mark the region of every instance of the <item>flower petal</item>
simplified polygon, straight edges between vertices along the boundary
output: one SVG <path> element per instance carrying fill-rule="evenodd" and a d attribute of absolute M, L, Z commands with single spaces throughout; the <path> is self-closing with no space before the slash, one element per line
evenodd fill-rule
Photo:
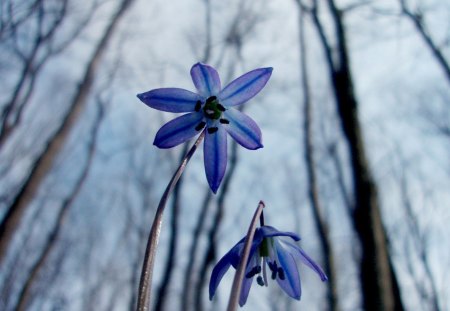
<path fill-rule="evenodd" d="M 216 193 L 220 185 L 225 173 L 227 164 L 227 141 L 226 132 L 220 125 L 217 131 L 213 133 L 206 132 L 204 147 L 204 162 L 207 179 L 211 189 L 215 193 Z"/>
<path fill-rule="evenodd" d="M 298 259 L 318 274 L 321 280 L 324 281 L 328 280 L 327 276 L 326 275 L 320 266 L 311 258 L 297 245 L 296 244 L 285 241 L 281 241 L 282 244 L 290 248 L 292 253 L 296 254 Z"/>
<path fill-rule="evenodd" d="M 281 288 L 291 297 L 299 300 L 301 296 L 301 287 L 299 274 L 295 259 L 293 255 L 287 250 L 276 240 L 275 245 L 276 250 L 278 259 L 281 266 L 284 271 L 284 279 L 280 278 L 278 273 L 277 281 Z"/>
<path fill-rule="evenodd" d="M 230 250 L 224 257 L 222 257 L 213 269 L 210 279 L 209 288 L 209 298 L 211 301 L 213 297 L 220 282 L 224 275 L 228 270 L 231 264 L 232 259 L 233 255 Z"/>
<path fill-rule="evenodd" d="M 170 148 L 180 144 L 186 141 L 194 136 L 200 132 L 195 129 L 200 122 L 203 118 L 203 113 L 194 112 L 178 117 L 167 123 L 162 127 L 160 129 L 157 133 L 153 144 L 160 148 Z"/>
<path fill-rule="evenodd" d="M 227 124 L 223 124 L 223 126 L 230 135 L 242 146 L 246 148 L 251 150 L 255 150 L 263 147 L 261 140 L 262 140 L 262 136 L 261 131 L 257 124 L 249 117 L 245 114 L 235 109 L 229 109 L 223 113 L 224 117 L 231 123 Z"/>
<path fill-rule="evenodd" d="M 206 98 L 211 96 L 216 95 L 220 92 L 221 86 L 220 78 L 216 70 L 212 67 L 208 65 L 200 63 L 196 63 L 191 69 L 191 76 L 194 84 L 199 94 Z"/>
<path fill-rule="evenodd" d="M 264 238 L 267 237 L 285 236 L 290 237 L 294 240 L 296 241 L 300 240 L 300 237 L 295 233 L 291 232 L 287 232 L 279 231 L 273 227 L 271 226 L 262 226 L 260 228 L 262 235 Z"/>
<path fill-rule="evenodd" d="M 190 91 L 178 88 L 159 88 L 137 95 L 138 98 L 147 105 L 152 108 L 163 111 L 180 113 L 181 112 L 193 112 L 195 109 L 196 102 L 202 98 L 199 95 Z"/>
<path fill-rule="evenodd" d="M 249 293 L 253 280 L 254 276 L 252 276 L 248 278 L 246 276 L 254 267 L 258 265 L 258 257 L 259 257 L 257 253 L 253 252 L 254 253 L 250 255 L 249 260 L 246 267 L 244 277 L 242 281 L 241 290 L 239 300 L 239 304 L 241 307 L 246 303 Z"/>
<path fill-rule="evenodd" d="M 227 106 L 233 106 L 242 104 L 247 101 L 253 97 L 262 90 L 265 85 L 269 79 L 271 75 L 273 68 L 261 68 L 249 72 L 236 79 L 230 83 L 219 93 L 218 98 L 222 105 Z"/>
<path fill-rule="evenodd" d="M 210 280 L 209 287 L 209 294 L 210 300 L 212 299 L 220 282 L 224 275 L 229 269 L 230 265 L 237 269 L 242 253 L 245 241 L 245 236 L 237 244 L 231 248 L 231 250 L 222 257 L 213 269 Z M 258 230 L 255 234 L 252 244 L 251 250 L 249 256 L 249 261 L 247 265 L 246 269 L 249 269 L 250 263 L 256 261 L 258 253 L 256 251 L 262 241 L 262 237 Z M 249 289 L 245 289 L 248 295 Z M 243 291 L 244 289 L 244 283 L 243 285 Z"/>
<path fill-rule="evenodd" d="M 239 305 L 242 307 L 246 303 L 249 293 L 253 280 L 254 277 L 249 278 L 245 278 L 245 276 L 242 282 L 241 289 L 241 291 L 239 301 Z"/>

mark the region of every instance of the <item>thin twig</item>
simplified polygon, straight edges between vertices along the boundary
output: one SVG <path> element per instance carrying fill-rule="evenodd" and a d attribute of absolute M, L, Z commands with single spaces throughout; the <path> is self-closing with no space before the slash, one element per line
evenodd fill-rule
<path fill-rule="evenodd" d="M 226 311 L 236 311 L 240 295 L 241 288 L 246 266 L 250 252 L 258 220 L 261 217 L 263 209 L 265 205 L 263 201 L 260 201 L 249 227 L 244 246 L 243 252 L 236 272 L 234 278 L 228 306 Z"/>
<path fill-rule="evenodd" d="M 204 130 L 186 155 L 175 173 L 169 183 L 159 203 L 152 226 L 147 244 L 139 286 L 139 292 L 137 308 L 138 311 L 144 311 L 149 310 L 149 306 L 151 295 L 151 283 L 156 252 L 157 245 L 158 245 L 162 222 L 163 213 L 169 196 L 184 171 L 185 167 L 203 139 L 205 134 Z"/>

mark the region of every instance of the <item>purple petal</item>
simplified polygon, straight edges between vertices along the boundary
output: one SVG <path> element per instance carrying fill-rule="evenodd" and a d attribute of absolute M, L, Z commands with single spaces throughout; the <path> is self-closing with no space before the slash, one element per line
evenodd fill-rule
<path fill-rule="evenodd" d="M 304 264 L 305 264 L 318 274 L 322 282 L 328 280 L 328 278 L 320 266 L 316 263 L 300 248 L 299 247 L 299 252 L 300 252 L 302 256 L 300 258 Z"/>
<path fill-rule="evenodd" d="M 218 98 L 222 105 L 230 107 L 231 106 L 239 105 L 247 101 L 253 97 L 262 90 L 269 79 L 272 73 L 273 68 L 261 68 L 249 72 L 238 78 L 233 81 L 229 84 L 219 93 Z"/>
<path fill-rule="evenodd" d="M 262 233 L 263 237 L 267 237 L 286 236 L 291 237 L 292 239 L 296 241 L 300 240 L 300 237 L 295 233 L 291 232 L 287 232 L 279 231 L 273 227 L 271 226 L 261 226 L 260 229 Z"/>
<path fill-rule="evenodd" d="M 249 117 L 245 114 L 235 109 L 229 109 L 223 113 L 224 117 L 231 123 L 227 124 L 223 124 L 223 126 L 230 135 L 242 146 L 246 148 L 251 150 L 255 150 L 263 147 L 261 140 L 262 140 L 262 136 L 261 131 L 257 124 Z"/>
<path fill-rule="evenodd" d="M 232 255 L 231 251 L 228 253 L 217 263 L 212 272 L 209 285 L 209 298 L 211 301 L 213 297 L 220 282 L 224 275 L 228 270 L 231 264 L 233 253 Z"/>
<path fill-rule="evenodd" d="M 242 307 L 246 303 L 249 293 L 253 281 L 253 277 L 249 278 L 245 278 L 245 276 L 242 282 L 241 289 L 241 291 L 239 301 L 239 305 Z"/>
<path fill-rule="evenodd" d="M 224 176 L 226 170 L 227 162 L 227 141 L 226 132 L 220 125 L 217 131 L 211 134 L 207 131 L 206 133 L 204 147 L 204 162 L 207 179 L 211 189 L 215 193 L 216 193 Z"/>
<path fill-rule="evenodd" d="M 200 132 L 195 129 L 200 122 L 203 118 L 203 113 L 194 112 L 178 117 L 167 123 L 162 127 L 160 129 L 157 133 L 153 144 L 160 148 L 170 148 L 180 144 L 186 141 L 194 136 Z"/>
<path fill-rule="evenodd" d="M 258 263 L 258 256 L 259 255 L 255 254 L 248 258 L 250 259 L 246 267 L 244 277 L 242 281 L 241 290 L 239 300 L 239 304 L 241 307 L 246 303 L 249 293 L 253 280 L 254 276 L 247 278 L 245 275 L 251 271 Z"/>
<path fill-rule="evenodd" d="M 292 253 L 296 254 L 298 259 L 318 274 L 321 280 L 324 281 L 328 280 L 327 276 L 326 275 L 320 266 L 307 255 L 298 245 L 285 241 L 281 241 L 282 244 L 288 247 L 290 247 Z"/>
<path fill-rule="evenodd" d="M 156 89 L 137 95 L 138 98 L 147 105 L 152 108 L 163 111 L 180 113 L 181 112 L 191 112 L 195 110 L 195 106 L 197 101 L 201 99 L 199 95 L 190 91 L 178 88 L 159 88 L 161 89 Z"/>
<path fill-rule="evenodd" d="M 219 76 L 216 70 L 212 67 L 201 63 L 196 63 L 191 69 L 191 76 L 194 84 L 199 94 L 206 98 L 219 93 L 221 88 L 221 84 Z"/>
<path fill-rule="evenodd" d="M 278 274 L 277 281 L 281 288 L 291 297 L 299 300 L 301 296 L 301 287 L 299 274 L 295 259 L 292 254 L 282 247 L 279 243 L 275 242 L 276 246 L 277 256 L 280 264 L 284 271 L 285 277 L 283 281 Z"/>
<path fill-rule="evenodd" d="M 227 253 L 222 257 L 213 269 L 210 280 L 209 287 L 209 294 L 210 300 L 212 299 L 220 282 L 224 275 L 229 269 L 230 265 L 237 269 L 242 253 L 245 241 L 245 236 Z M 256 261 L 258 254 L 256 251 L 260 244 L 262 240 L 261 236 L 255 234 L 251 249 L 249 256 L 249 263 L 245 269 L 249 269 L 250 263 Z M 244 291 L 244 284 L 242 288 Z M 248 289 L 246 289 L 248 295 Z"/>

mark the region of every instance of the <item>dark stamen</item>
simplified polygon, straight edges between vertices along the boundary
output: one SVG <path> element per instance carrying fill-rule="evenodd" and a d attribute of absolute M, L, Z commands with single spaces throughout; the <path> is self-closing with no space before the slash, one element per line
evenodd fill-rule
<path fill-rule="evenodd" d="M 257 282 L 260 286 L 264 286 L 264 282 L 262 277 L 259 275 L 257 278 Z"/>
<path fill-rule="evenodd" d="M 197 112 L 200 111 L 201 107 L 201 102 L 199 99 L 196 103 L 195 107 L 195 111 Z"/>
<path fill-rule="evenodd" d="M 210 103 L 216 100 L 218 98 L 216 96 L 213 96 L 209 97 L 206 101 L 206 103 Z"/>
<path fill-rule="evenodd" d="M 199 131 L 205 127 L 206 123 L 207 122 L 201 121 L 195 128 L 196 131 Z"/>
<path fill-rule="evenodd" d="M 273 272 L 275 271 L 276 273 L 277 267 L 276 261 L 272 262 L 274 263 L 268 262 L 268 265 L 271 271 Z"/>
<path fill-rule="evenodd" d="M 229 120 L 225 119 L 220 119 L 219 122 L 223 124 L 228 124 L 231 122 Z"/>
<path fill-rule="evenodd" d="M 222 112 L 226 111 L 226 108 L 222 105 L 219 103 L 217 105 L 218 110 L 222 111 Z"/>
<path fill-rule="evenodd" d="M 283 280 L 285 279 L 285 276 L 284 271 L 280 266 L 278 269 L 278 274 L 280 279 Z"/>
<path fill-rule="evenodd" d="M 257 267 L 253 267 L 245 276 L 246 278 L 250 278 L 257 274 Z"/>
<path fill-rule="evenodd" d="M 218 127 L 211 127 L 209 128 L 208 129 L 208 133 L 211 134 L 212 134 L 218 131 Z"/>
<path fill-rule="evenodd" d="M 256 275 L 257 274 L 261 273 L 262 269 L 260 265 L 259 265 L 255 267 L 256 271 Z"/>
<path fill-rule="evenodd" d="M 277 270 L 273 270 L 271 276 L 272 280 L 275 280 L 277 275 Z"/>

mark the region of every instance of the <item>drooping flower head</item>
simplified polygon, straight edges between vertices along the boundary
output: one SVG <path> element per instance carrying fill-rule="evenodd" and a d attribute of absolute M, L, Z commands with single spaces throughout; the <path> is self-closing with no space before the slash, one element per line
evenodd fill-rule
<path fill-rule="evenodd" d="M 253 280 L 256 276 L 257 283 L 262 286 L 268 286 L 268 277 L 276 281 L 286 294 L 295 299 L 300 300 L 301 294 L 301 286 L 299 273 L 297 263 L 302 262 L 318 274 L 322 281 L 326 281 L 327 277 L 319 265 L 314 262 L 294 241 L 300 240 L 300 237 L 294 233 L 288 232 L 282 232 L 270 226 L 262 226 L 256 229 L 255 235 L 252 244 L 249 258 L 247 263 L 239 300 L 239 305 L 242 306 L 246 303 Z M 209 290 L 210 299 L 212 299 L 222 278 L 231 265 L 237 269 L 245 243 L 245 238 L 243 238 L 220 260 L 214 268 L 210 279 Z"/>
<path fill-rule="evenodd" d="M 226 170 L 227 160 L 227 133 L 245 148 L 252 150 L 262 148 L 261 131 L 256 123 L 245 114 L 233 108 L 246 102 L 262 90 L 271 76 L 272 68 L 262 68 L 251 71 L 234 80 L 222 89 L 220 79 L 216 70 L 208 65 L 197 63 L 192 68 L 190 74 L 198 93 L 178 88 L 164 88 L 156 89 L 137 95 L 140 100 L 149 106 L 158 110 L 179 113 L 187 113 L 165 124 L 157 133 L 153 144 L 160 148 L 170 148 L 176 146 L 205 131 L 204 154 L 204 162 L 207 179 L 211 189 L 216 194 Z"/>

